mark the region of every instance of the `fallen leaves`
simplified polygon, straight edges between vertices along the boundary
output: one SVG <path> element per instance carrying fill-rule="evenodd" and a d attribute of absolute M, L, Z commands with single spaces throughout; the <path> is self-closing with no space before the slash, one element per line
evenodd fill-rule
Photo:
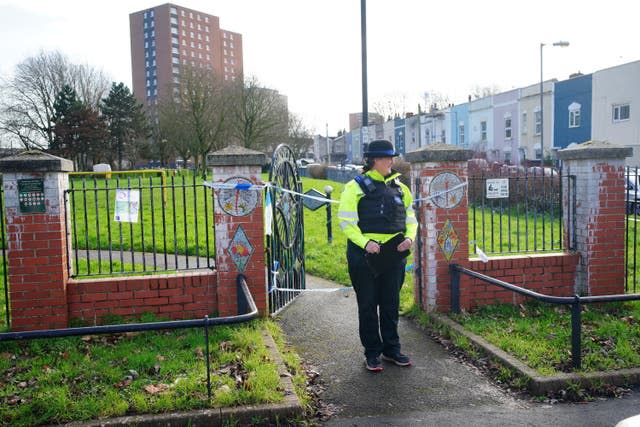
<path fill-rule="evenodd" d="M 166 384 L 161 383 L 157 384 L 151 384 L 144 387 L 144 391 L 152 395 L 155 395 L 163 392 L 168 390 L 169 388 L 170 387 Z"/>

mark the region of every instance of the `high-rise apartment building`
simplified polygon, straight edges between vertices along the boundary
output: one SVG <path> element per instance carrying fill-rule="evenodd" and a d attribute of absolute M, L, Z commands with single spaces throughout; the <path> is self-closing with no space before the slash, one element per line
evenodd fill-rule
<path fill-rule="evenodd" d="M 131 55 L 132 63 L 132 89 L 138 100 L 144 105 L 156 104 L 159 96 L 167 93 L 180 82 L 180 66 L 189 66 L 210 69 L 217 76 L 225 81 L 234 81 L 243 78 L 243 47 L 241 34 L 220 28 L 220 21 L 219 17 L 169 3 L 130 14 Z"/>

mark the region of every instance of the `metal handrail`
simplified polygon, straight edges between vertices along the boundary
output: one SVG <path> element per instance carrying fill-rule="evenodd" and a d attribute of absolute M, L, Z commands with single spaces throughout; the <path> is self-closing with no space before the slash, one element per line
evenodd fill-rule
<path fill-rule="evenodd" d="M 212 326 L 246 322 L 258 317 L 259 312 L 249 289 L 244 275 L 240 274 L 237 277 L 238 303 L 238 311 L 244 311 L 244 313 L 232 316 L 212 318 L 206 316 L 202 319 L 181 320 L 146 323 L 138 323 L 57 329 L 51 329 L 31 331 L 21 331 L 0 333 L 0 342 L 7 341 L 46 338 L 54 338 L 131 332 L 202 327 L 205 331 L 205 337 L 207 372 L 207 385 L 209 398 L 211 398 L 209 338 L 208 328 Z"/>
<path fill-rule="evenodd" d="M 581 369 L 581 305 L 590 303 L 613 302 L 640 300 L 640 294 L 621 294 L 594 296 L 585 296 L 575 295 L 571 297 L 561 297 L 542 294 L 474 271 L 461 266 L 457 264 L 452 264 L 449 266 L 451 277 L 450 289 L 451 291 L 451 311 L 455 313 L 460 313 L 460 291 L 459 287 L 460 279 L 460 273 L 476 278 L 485 282 L 543 302 L 562 305 L 571 305 L 572 324 L 572 367 L 575 369 Z"/>

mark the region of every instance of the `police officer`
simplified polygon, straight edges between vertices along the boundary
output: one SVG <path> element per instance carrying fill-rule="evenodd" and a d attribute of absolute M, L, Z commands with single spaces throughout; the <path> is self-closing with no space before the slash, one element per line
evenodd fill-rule
<path fill-rule="evenodd" d="M 364 172 L 346 184 L 341 197 L 338 214 L 340 226 L 347 238 L 347 259 L 350 278 L 357 297 L 360 339 L 364 349 L 366 370 L 379 373 L 383 369 L 381 359 L 402 366 L 411 366 L 411 359 L 402 353 L 397 329 L 399 314 L 399 293 L 404 281 L 406 260 L 400 253 L 407 254 L 416 235 L 417 224 L 412 206 L 413 199 L 407 186 L 399 181 L 400 173 L 391 169 L 394 157 L 398 156 L 391 142 L 386 140 L 375 140 L 370 143 L 365 154 Z M 384 259 L 375 260 L 377 254 L 384 255 Z"/>

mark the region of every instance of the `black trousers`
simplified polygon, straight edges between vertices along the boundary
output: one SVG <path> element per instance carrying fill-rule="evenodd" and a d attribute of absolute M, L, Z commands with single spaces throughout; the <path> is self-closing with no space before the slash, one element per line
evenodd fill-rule
<path fill-rule="evenodd" d="M 390 355 L 399 352 L 401 347 L 398 332 L 399 304 L 399 293 L 404 281 L 405 273 L 406 259 L 400 260 L 380 275 L 375 278 L 365 259 L 365 251 L 348 240 L 347 251 L 347 259 L 350 278 L 357 297 L 359 325 L 359 336 L 364 349 L 365 358 L 376 357 L 383 353 Z"/>

